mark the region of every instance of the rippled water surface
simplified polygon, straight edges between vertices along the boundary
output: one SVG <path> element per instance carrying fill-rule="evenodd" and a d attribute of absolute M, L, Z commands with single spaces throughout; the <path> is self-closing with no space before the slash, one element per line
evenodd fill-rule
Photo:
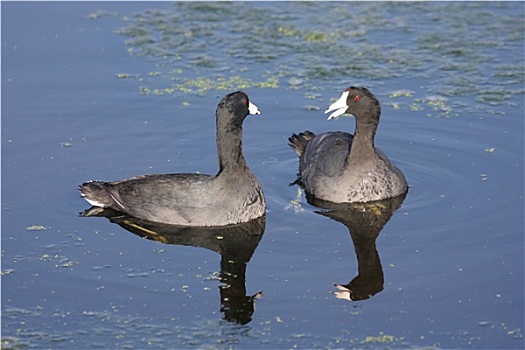
<path fill-rule="evenodd" d="M 524 348 L 524 4 L 520 2 L 369 2 L 310 2 L 44 3 L 2 2 L 2 348 L 45 348 L 494 348 Z M 88 179 L 113 180 L 149 173 L 192 172 L 217 172 L 214 113 L 221 96 L 242 88 L 263 112 L 244 123 L 244 152 L 267 197 L 266 219 L 226 230 L 199 230 L 147 225 L 130 217 L 86 218 L 77 215 L 88 207 L 75 188 Z M 350 85 L 366 85 L 381 100 L 383 114 L 375 142 L 404 172 L 411 187 L 406 198 L 372 205 L 335 208 L 311 201 L 294 185 L 298 162 L 286 139 L 296 131 L 354 130 L 354 119 L 344 118 L 327 122 L 323 110 Z"/>

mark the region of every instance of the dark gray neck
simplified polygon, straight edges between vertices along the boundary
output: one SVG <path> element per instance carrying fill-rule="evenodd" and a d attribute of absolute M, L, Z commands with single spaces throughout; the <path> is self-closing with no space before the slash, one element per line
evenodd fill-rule
<path fill-rule="evenodd" d="M 375 122 L 366 123 L 360 122 L 356 117 L 356 125 L 354 137 L 352 143 L 350 154 L 347 161 L 349 163 L 357 164 L 362 163 L 367 160 L 374 159 L 377 155 L 375 148 L 374 139 L 378 124 Z"/>
<path fill-rule="evenodd" d="M 217 146 L 219 162 L 219 172 L 227 171 L 228 172 L 243 170 L 247 165 L 242 152 L 242 126 L 234 127 L 228 126 L 227 126 L 217 128 Z"/>

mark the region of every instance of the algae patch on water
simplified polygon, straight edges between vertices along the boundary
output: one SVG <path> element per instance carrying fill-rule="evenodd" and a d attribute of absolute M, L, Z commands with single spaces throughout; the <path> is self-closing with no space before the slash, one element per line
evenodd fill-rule
<path fill-rule="evenodd" d="M 47 228 L 46 226 L 42 225 L 32 225 L 25 228 L 27 229 L 25 230 L 30 231 L 35 231 L 46 230 Z"/>
<path fill-rule="evenodd" d="M 434 4 L 434 11 L 428 11 L 428 5 L 423 3 L 339 3 L 337 7 L 330 3 L 293 3 L 294 11 L 289 11 L 289 4 L 256 2 L 235 6 L 226 2 L 201 3 L 178 2 L 156 9 L 144 10 L 131 15 L 121 15 L 124 25 L 114 32 L 124 37 L 130 55 L 148 58 L 155 66 L 153 74 L 141 73 L 141 94 L 201 94 L 211 90 L 227 90 L 257 88 L 288 89 L 317 89 L 336 84 L 358 84 L 371 87 L 396 79 L 398 91 L 390 97 L 410 97 L 414 82 L 426 81 L 431 82 L 417 88 L 427 93 L 436 94 L 453 99 L 474 95 L 477 106 L 512 105 L 512 99 L 523 94 L 524 75 L 523 62 L 514 52 L 522 52 L 525 28 L 523 21 L 508 15 L 496 14 L 470 3 Z M 504 92 L 487 90 L 486 85 L 505 86 Z M 408 11 L 415 20 L 407 23 L 406 16 Z M 119 78 L 134 77 L 121 72 Z M 475 112 L 476 105 L 464 107 Z M 174 80 L 173 71 L 179 71 Z M 418 104 L 412 110 L 421 110 Z M 98 19 L 97 14 L 89 18 Z M 303 84 L 292 83 L 301 80 Z"/>
<path fill-rule="evenodd" d="M 151 88 L 147 86 L 140 86 L 140 93 L 146 95 L 152 94 L 155 95 L 162 95 L 178 93 L 194 93 L 203 94 L 210 90 L 226 91 L 239 90 L 251 88 L 275 88 L 279 87 L 279 79 L 276 77 L 269 77 L 263 81 L 256 81 L 238 76 L 233 76 L 229 77 L 222 77 L 212 78 L 198 77 L 194 79 L 189 79 L 183 80 L 179 83 L 173 84 L 169 87 L 161 88 Z"/>

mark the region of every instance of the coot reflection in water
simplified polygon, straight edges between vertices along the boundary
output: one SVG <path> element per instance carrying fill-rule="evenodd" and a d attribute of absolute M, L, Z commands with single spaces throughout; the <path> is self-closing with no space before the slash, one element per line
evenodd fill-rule
<path fill-rule="evenodd" d="M 356 253 L 358 264 L 358 275 L 346 284 L 336 284 L 338 291 L 333 293 L 337 298 L 355 301 L 367 299 L 383 290 L 384 278 L 381 262 L 376 246 L 376 241 L 381 231 L 396 210 L 400 208 L 405 198 L 407 193 L 386 200 L 363 203 L 335 203 L 317 199 L 307 193 L 306 198 L 308 203 L 324 210 L 314 211 L 318 214 L 328 217 L 345 225 L 349 230 Z"/>
<path fill-rule="evenodd" d="M 266 226 L 266 219 L 264 215 L 256 219 L 240 224 L 221 226 L 209 226 L 205 227 L 185 226 L 156 223 L 133 217 L 114 210 L 93 207 L 81 213 L 81 216 L 93 216 L 106 217 L 109 221 L 117 224 L 132 233 L 141 237 L 167 244 L 201 247 L 219 253 L 221 256 L 219 280 L 223 283 L 220 287 L 221 311 L 227 321 L 244 325 L 250 322 L 255 309 L 255 300 L 262 297 L 263 291 L 250 295 L 246 295 L 246 267 L 262 237 Z"/>

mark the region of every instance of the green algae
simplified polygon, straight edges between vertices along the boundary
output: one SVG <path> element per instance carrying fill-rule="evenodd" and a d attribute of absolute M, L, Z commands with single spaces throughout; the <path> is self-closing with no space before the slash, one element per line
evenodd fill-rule
<path fill-rule="evenodd" d="M 124 35 L 129 55 L 152 58 L 157 67 L 154 75 L 143 74 L 140 90 L 141 94 L 201 94 L 211 90 L 247 89 L 254 88 L 320 90 L 323 85 L 344 82 L 343 86 L 357 83 L 372 87 L 392 79 L 429 80 L 435 82 L 424 87 L 426 92 L 452 98 L 475 95 L 477 105 L 511 105 L 511 98 L 524 93 L 522 88 L 509 89 L 502 93 L 487 92 L 482 86 L 489 84 L 524 84 L 523 59 L 508 60 L 509 51 L 523 46 L 524 23 L 517 18 L 493 14 L 475 3 L 435 4 L 441 11 L 428 12 L 428 5 L 421 3 L 408 4 L 400 3 L 324 4 L 294 3 L 297 12 L 281 11 L 283 4 L 247 3 L 240 7 L 221 2 L 209 3 L 179 2 L 161 9 L 152 9 L 121 17 L 126 24 L 115 31 L 120 35 Z M 401 84 L 399 92 L 414 91 L 414 86 Z M 421 111 L 422 102 L 415 100 L 410 110 Z M 408 22 L 405 17 L 409 5 L 414 20 Z M 294 79 L 302 80 L 302 84 L 279 84 Z M 398 34 L 410 40 L 395 40 Z M 397 101 L 393 108 L 404 108 Z M 385 40 L 386 35 L 393 36 L 393 40 Z M 501 51 L 499 58 L 495 53 L 495 49 Z M 391 98 L 404 97 L 393 94 Z M 325 16 L 316 16 L 321 11 Z"/>
<path fill-rule="evenodd" d="M 214 78 L 198 77 L 194 79 L 190 79 L 182 80 L 182 82 L 163 88 L 151 88 L 147 86 L 140 86 L 140 93 L 144 95 L 163 95 L 179 93 L 184 93 L 203 94 L 211 90 L 224 91 L 241 90 L 251 88 L 279 88 L 279 79 L 276 77 L 269 77 L 263 81 L 256 81 L 238 76 L 231 76 L 229 77 L 218 77 Z"/>
<path fill-rule="evenodd" d="M 26 227 L 26 230 L 29 231 L 35 231 L 46 230 L 48 227 L 41 225 L 33 225 Z"/>

